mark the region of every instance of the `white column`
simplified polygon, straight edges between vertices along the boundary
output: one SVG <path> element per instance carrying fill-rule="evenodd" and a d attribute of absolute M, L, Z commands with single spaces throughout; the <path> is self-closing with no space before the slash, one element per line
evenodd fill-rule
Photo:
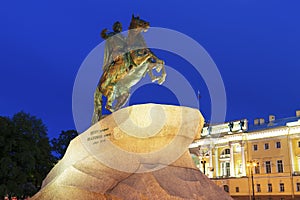
<path fill-rule="evenodd" d="M 209 178 L 213 178 L 213 171 L 211 170 L 213 166 L 212 150 L 212 146 L 209 146 Z"/>
<path fill-rule="evenodd" d="M 235 177 L 234 164 L 234 145 L 230 143 L 230 175 L 231 177 Z"/>
<path fill-rule="evenodd" d="M 292 141 L 289 137 L 289 144 L 290 152 L 291 166 L 291 172 L 293 173 L 295 170 L 294 158 L 294 154 L 293 149 Z"/>
<path fill-rule="evenodd" d="M 245 154 L 244 145 L 245 144 L 241 143 L 241 150 L 242 164 L 242 176 L 246 176 L 246 167 Z"/>
<path fill-rule="evenodd" d="M 218 157 L 218 149 L 219 148 L 215 147 L 215 167 L 214 168 L 216 176 L 217 178 L 219 175 L 219 166 L 218 168 L 219 164 L 218 160 L 219 162 Z"/>

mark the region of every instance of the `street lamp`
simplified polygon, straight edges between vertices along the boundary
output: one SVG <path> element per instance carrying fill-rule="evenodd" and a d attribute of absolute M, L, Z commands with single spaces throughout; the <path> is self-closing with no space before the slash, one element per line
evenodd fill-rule
<path fill-rule="evenodd" d="M 252 184 L 252 200 L 255 200 L 254 184 L 253 171 L 253 167 L 256 167 L 257 166 L 257 162 L 252 160 L 247 162 L 247 167 L 251 168 L 250 169 L 251 178 Z"/>
<path fill-rule="evenodd" d="M 206 162 L 203 158 L 201 162 L 203 169 L 203 174 L 207 175 L 206 174 L 205 167 Z"/>
<path fill-rule="evenodd" d="M 203 170 L 203 174 L 207 175 L 206 174 L 206 156 L 209 156 L 207 155 L 212 156 L 210 155 L 209 155 L 207 150 L 203 150 L 202 148 L 201 152 L 199 149 L 200 153 L 199 159 L 201 159 L 200 163 L 199 164 L 201 163 L 202 165 Z"/>

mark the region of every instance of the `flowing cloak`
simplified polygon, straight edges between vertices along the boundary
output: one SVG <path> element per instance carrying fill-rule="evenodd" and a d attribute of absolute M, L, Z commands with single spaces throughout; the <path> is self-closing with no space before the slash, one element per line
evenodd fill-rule
<path fill-rule="evenodd" d="M 106 71 L 108 67 L 114 61 L 120 56 L 127 54 L 127 45 L 126 38 L 120 33 L 119 33 L 112 32 L 107 34 L 105 47 L 104 54 L 103 65 L 102 67 L 103 71 Z M 126 64 L 128 60 L 127 55 L 123 57 Z"/>

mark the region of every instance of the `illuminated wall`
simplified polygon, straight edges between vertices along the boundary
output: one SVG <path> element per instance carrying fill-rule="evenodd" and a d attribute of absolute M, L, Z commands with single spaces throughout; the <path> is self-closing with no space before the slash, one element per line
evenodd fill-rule
<path fill-rule="evenodd" d="M 254 127 L 254 130 L 248 127 L 248 123 L 245 119 L 236 121 L 232 123 L 226 123 L 205 127 L 202 133 L 202 138 L 190 145 L 190 151 L 194 156 L 198 157 L 199 163 L 198 167 L 203 172 L 218 185 L 228 191 L 232 196 L 241 197 L 248 197 L 252 195 L 252 187 L 251 170 L 253 174 L 254 191 L 256 196 L 265 197 L 279 196 L 291 198 L 300 194 L 300 121 L 297 117 L 294 121 L 290 121 L 286 122 L 282 120 L 278 122 L 274 121 L 259 127 Z M 240 123 L 242 121 L 247 122 L 242 127 Z"/>

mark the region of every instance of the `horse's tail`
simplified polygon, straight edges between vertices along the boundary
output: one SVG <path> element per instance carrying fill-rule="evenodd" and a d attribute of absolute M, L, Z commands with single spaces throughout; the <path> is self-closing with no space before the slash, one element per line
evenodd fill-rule
<path fill-rule="evenodd" d="M 102 38 L 106 40 L 108 37 L 107 33 L 108 29 L 103 29 L 100 34 Z"/>
<path fill-rule="evenodd" d="M 102 93 L 99 88 L 99 87 L 98 85 L 94 94 L 94 111 L 92 119 L 92 125 L 96 123 L 101 120 L 102 114 Z"/>

